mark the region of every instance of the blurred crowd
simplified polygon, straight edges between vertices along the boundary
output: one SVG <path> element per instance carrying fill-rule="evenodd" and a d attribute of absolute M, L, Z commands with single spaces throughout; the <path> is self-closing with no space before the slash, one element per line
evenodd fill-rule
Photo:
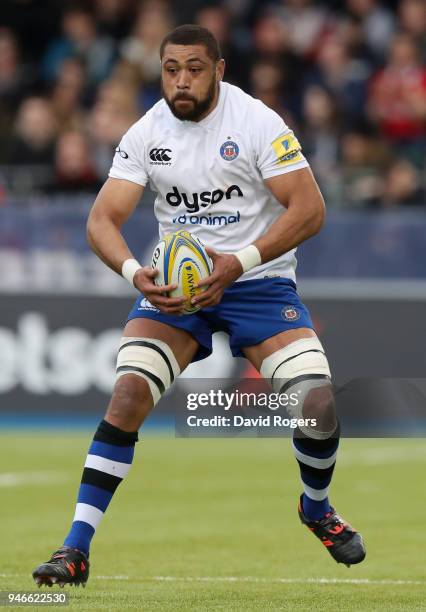
<path fill-rule="evenodd" d="M 106 177 L 116 145 L 127 128 L 160 98 L 160 64 L 158 52 L 161 40 L 174 26 L 191 22 L 206 26 L 219 40 L 227 65 L 225 79 L 241 87 L 277 111 L 296 132 L 330 206 L 345 208 L 385 208 L 407 206 L 425 206 L 426 132 L 426 0 L 401 0 L 387 3 L 376 0 L 317 1 L 311 0 L 227 0 L 221 1 L 175 0 L 88 0 L 79 3 L 60 0 L 2 0 L 0 11 L 0 202 L 6 204 L 13 195 L 96 192 Z"/>

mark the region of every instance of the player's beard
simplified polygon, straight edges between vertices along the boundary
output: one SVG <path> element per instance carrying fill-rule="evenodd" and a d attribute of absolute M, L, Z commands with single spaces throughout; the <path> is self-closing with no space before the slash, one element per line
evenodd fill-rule
<path fill-rule="evenodd" d="M 178 94 L 172 99 L 168 98 L 165 93 L 162 87 L 162 94 L 165 100 L 174 116 L 180 120 L 195 121 L 199 121 L 206 113 L 212 105 L 216 94 L 217 83 L 215 77 L 213 77 L 206 95 L 203 99 L 199 100 L 188 94 L 182 93 Z M 188 109 L 184 111 L 177 108 L 175 102 L 179 100 L 187 100 L 192 102 L 192 106 L 188 106 Z"/>

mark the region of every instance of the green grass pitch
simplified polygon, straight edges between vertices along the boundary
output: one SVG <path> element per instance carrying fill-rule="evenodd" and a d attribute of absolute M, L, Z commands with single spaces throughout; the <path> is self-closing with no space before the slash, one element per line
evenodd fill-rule
<path fill-rule="evenodd" d="M 343 440 L 330 498 L 340 513 L 363 533 L 367 547 L 367 561 L 349 569 L 335 563 L 318 541 L 299 522 L 295 508 L 300 490 L 298 472 L 288 439 L 184 439 L 143 437 L 138 444 L 135 462 L 125 482 L 121 485 L 97 532 L 91 554 L 91 575 L 86 589 L 66 589 L 71 598 L 69 609 L 90 610 L 152 610 L 171 611 L 208 610 L 239 611 L 292 610 L 344 611 L 348 610 L 389 611 L 426 610 L 425 536 L 426 530 L 426 446 L 423 440 Z M 0 574 L 1 590 L 36 591 L 30 575 L 32 569 L 51 554 L 62 542 L 73 515 L 76 492 L 91 433 L 21 433 L 13 431 L 0 434 L 1 555 Z"/>

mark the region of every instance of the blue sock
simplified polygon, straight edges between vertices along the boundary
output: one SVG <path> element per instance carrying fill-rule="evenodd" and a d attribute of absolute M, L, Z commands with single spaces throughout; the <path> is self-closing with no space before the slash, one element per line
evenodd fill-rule
<path fill-rule="evenodd" d="M 335 465 L 337 449 L 339 444 L 339 426 L 331 437 L 323 440 L 312 439 L 303 434 L 298 428 L 293 437 L 293 446 L 295 455 L 299 465 L 301 478 L 304 490 L 302 501 L 303 513 L 311 520 L 318 520 L 324 517 L 331 509 L 328 498 L 328 490 L 332 477 Z"/>
<path fill-rule="evenodd" d="M 103 420 L 98 427 L 88 453 L 84 468 L 73 522 L 69 533 L 63 544 L 78 549 L 88 555 L 91 541 L 99 522 L 107 508 L 117 487 L 129 471 L 133 459 L 135 443 L 138 439 L 138 432 L 126 432 Z"/>
<path fill-rule="evenodd" d="M 318 520 L 322 518 L 329 512 L 331 508 L 327 497 L 320 501 L 313 500 L 306 495 L 306 493 L 303 493 L 302 498 L 302 508 L 304 513 L 309 519 L 314 520 Z"/>

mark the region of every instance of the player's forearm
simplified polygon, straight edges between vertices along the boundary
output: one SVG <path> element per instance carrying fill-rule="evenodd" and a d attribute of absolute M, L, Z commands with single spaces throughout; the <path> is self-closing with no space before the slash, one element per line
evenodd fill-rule
<path fill-rule="evenodd" d="M 119 274 L 121 274 L 123 262 L 133 257 L 121 233 L 121 227 L 130 218 L 142 196 L 144 188 L 140 185 L 123 179 L 108 178 L 100 191 L 90 212 L 87 224 L 87 233 L 88 241 L 93 250 L 105 264 Z"/>
<path fill-rule="evenodd" d="M 119 274 L 121 274 L 123 262 L 128 259 L 134 258 L 122 235 L 119 228 L 108 217 L 91 214 L 87 224 L 87 236 L 89 244 L 95 253 L 106 265 Z"/>
<path fill-rule="evenodd" d="M 318 198 L 309 205 L 290 205 L 288 209 L 271 225 L 267 232 L 253 243 L 258 248 L 263 263 L 270 261 L 289 251 L 319 232 L 323 224 L 325 215 L 324 204 L 322 198 Z"/>

